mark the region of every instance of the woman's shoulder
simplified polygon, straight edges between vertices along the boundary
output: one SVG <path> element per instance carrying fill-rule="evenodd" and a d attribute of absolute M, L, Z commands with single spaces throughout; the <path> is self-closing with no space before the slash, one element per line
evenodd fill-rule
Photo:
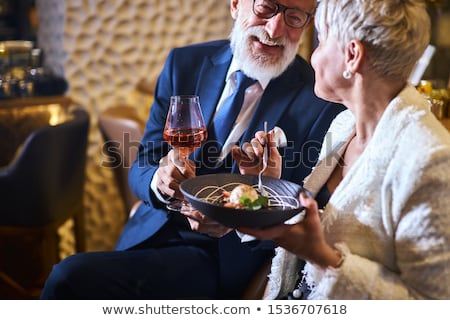
<path fill-rule="evenodd" d="M 414 145 L 418 148 L 432 149 L 437 148 L 450 148 L 450 133 L 434 115 L 431 111 L 429 103 L 416 89 L 410 86 L 404 90 L 392 104 L 391 112 L 392 118 L 387 123 L 390 129 L 398 138 L 403 143 L 408 144 L 414 141 Z M 388 131 L 385 125 L 385 131 Z"/>

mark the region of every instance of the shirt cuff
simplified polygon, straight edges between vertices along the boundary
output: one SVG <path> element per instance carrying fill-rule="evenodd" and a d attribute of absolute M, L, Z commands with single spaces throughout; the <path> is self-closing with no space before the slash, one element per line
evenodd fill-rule
<path fill-rule="evenodd" d="M 153 175 L 150 186 L 150 188 L 153 193 L 157 199 L 163 203 L 167 203 L 166 204 L 170 203 L 169 199 L 171 198 L 167 197 L 164 197 L 159 191 L 157 187 L 157 177 L 158 179 L 157 172 Z"/>
<path fill-rule="evenodd" d="M 256 240 L 258 239 L 253 236 L 249 235 L 248 235 L 238 231 L 239 230 L 235 230 L 237 235 L 240 237 L 242 243 Z"/>

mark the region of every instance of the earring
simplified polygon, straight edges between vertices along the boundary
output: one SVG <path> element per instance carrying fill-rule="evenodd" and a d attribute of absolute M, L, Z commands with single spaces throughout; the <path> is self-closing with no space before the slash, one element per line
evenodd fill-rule
<path fill-rule="evenodd" d="M 342 76 L 343 74 L 343 78 L 348 79 L 350 79 L 352 77 L 352 73 L 348 70 L 344 70 Z"/>

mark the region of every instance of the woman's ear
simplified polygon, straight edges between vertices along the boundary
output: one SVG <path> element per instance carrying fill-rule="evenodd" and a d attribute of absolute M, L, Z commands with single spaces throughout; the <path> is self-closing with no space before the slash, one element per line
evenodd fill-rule
<path fill-rule="evenodd" d="M 365 50 L 363 44 L 358 40 L 351 40 L 348 44 L 345 49 L 345 62 L 348 67 L 350 72 L 353 74 L 357 72 L 357 71 L 361 66 L 363 58 L 365 54 Z"/>
<path fill-rule="evenodd" d="M 233 19 L 236 20 L 237 18 L 238 10 L 239 0 L 230 0 L 230 12 Z"/>

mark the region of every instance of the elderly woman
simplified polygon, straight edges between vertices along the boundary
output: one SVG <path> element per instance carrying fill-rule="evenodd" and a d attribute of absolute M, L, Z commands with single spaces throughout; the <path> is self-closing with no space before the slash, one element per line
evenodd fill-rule
<path fill-rule="evenodd" d="M 315 93 L 322 98 L 347 105 L 348 109 L 337 116 L 330 128 L 321 152 L 320 160 L 304 184 L 316 199 L 325 197 L 329 202 L 319 211 L 317 201 L 303 194 L 299 198 L 306 209 L 303 219 L 261 230 L 241 228 L 241 232 L 263 239 L 272 239 L 280 245 L 272 262 L 272 267 L 265 298 L 350 299 L 450 299 L 450 135 L 429 110 L 428 102 L 406 80 L 428 43 L 430 22 L 422 0 L 322 0 L 317 10 L 315 22 L 320 43 L 314 52 L 311 61 L 316 73 Z M 243 173 L 255 173 L 255 169 L 245 165 L 250 158 L 260 157 L 265 136 L 259 131 L 243 154 L 234 148 L 233 153 Z M 270 147 L 270 161 L 272 165 L 266 173 L 278 177 L 281 171 L 278 165 L 281 156 L 275 147 Z M 267 138 L 270 144 L 272 138 L 270 133 Z"/>

